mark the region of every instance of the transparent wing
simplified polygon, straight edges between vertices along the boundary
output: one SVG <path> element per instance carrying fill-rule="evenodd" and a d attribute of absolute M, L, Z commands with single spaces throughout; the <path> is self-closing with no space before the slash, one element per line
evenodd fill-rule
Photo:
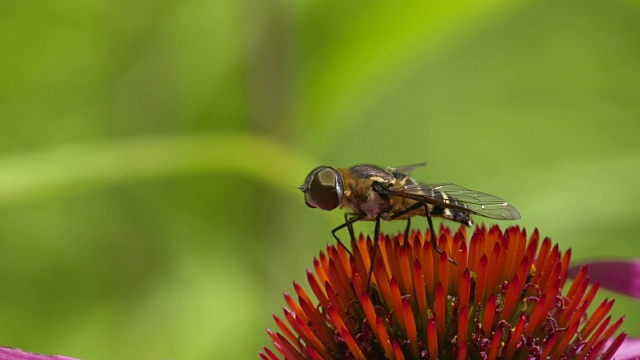
<path fill-rule="evenodd" d="M 393 167 L 387 168 L 393 172 L 396 172 L 401 173 L 406 175 L 409 174 L 419 167 L 425 167 L 427 164 L 427 162 L 423 162 L 419 163 L 397 167 Z"/>
<path fill-rule="evenodd" d="M 397 196 L 401 196 L 450 209 L 457 210 L 489 218 L 504 220 L 513 220 L 520 219 L 520 214 L 513 206 L 503 199 L 496 196 L 465 188 L 456 184 L 448 183 L 441 184 L 423 184 L 407 185 L 400 189 L 393 189 Z"/>

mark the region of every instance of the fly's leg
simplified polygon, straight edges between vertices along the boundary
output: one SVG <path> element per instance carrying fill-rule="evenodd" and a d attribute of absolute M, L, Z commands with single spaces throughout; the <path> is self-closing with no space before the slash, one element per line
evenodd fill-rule
<path fill-rule="evenodd" d="M 407 218 L 407 224 L 405 229 L 404 238 L 406 242 L 409 238 L 409 235 L 411 222 L 411 218 Z"/>
<path fill-rule="evenodd" d="M 431 240 L 433 248 L 438 254 L 442 254 L 444 252 L 437 245 L 437 238 L 435 233 L 433 224 L 432 219 L 428 205 L 425 203 L 419 202 L 404 210 L 393 215 L 390 219 L 391 220 L 395 219 L 401 216 L 411 212 L 423 206 L 425 210 L 425 214 L 427 218 L 429 228 L 431 236 Z M 456 266 L 458 264 L 448 256 L 448 261 Z"/>
<path fill-rule="evenodd" d="M 436 241 L 437 243 L 437 238 L 435 233 L 433 224 L 432 219 L 428 205 L 426 203 L 422 203 L 424 206 L 425 212 L 427 219 L 431 235 L 431 239 L 434 250 L 439 254 L 443 254 L 443 250 L 438 247 Z M 457 264 L 454 260 L 449 257 L 447 257 L 448 261 L 456 266 Z"/>
<path fill-rule="evenodd" d="M 376 218 L 375 228 L 374 233 L 373 252 L 371 256 L 370 263 L 370 267 L 368 276 L 367 287 L 367 292 L 369 293 L 372 275 L 376 253 L 378 240 L 380 231 L 380 216 L 379 214 Z"/>
<path fill-rule="evenodd" d="M 352 219 L 347 219 L 347 215 L 345 213 L 345 223 L 333 229 L 331 232 L 333 236 L 337 241 L 349 254 L 350 255 L 352 255 L 351 251 L 346 247 L 338 237 L 336 234 L 337 231 L 346 227 L 348 226 L 351 237 L 352 242 L 353 241 L 355 240 L 352 224 L 360 220 L 366 216 L 364 215 L 357 215 L 351 218 Z"/>
<path fill-rule="evenodd" d="M 350 236 L 350 237 L 352 244 L 355 240 L 355 235 L 353 225 L 353 223 L 349 223 L 349 214 L 345 213 L 344 214 L 345 224 L 349 224 L 347 226 Z"/>

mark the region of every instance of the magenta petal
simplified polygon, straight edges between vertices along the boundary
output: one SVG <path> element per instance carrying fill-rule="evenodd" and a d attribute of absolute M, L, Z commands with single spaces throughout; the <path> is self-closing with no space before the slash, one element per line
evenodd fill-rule
<path fill-rule="evenodd" d="M 640 301 L 640 259 L 631 259 L 629 260 L 603 261 L 588 262 L 588 275 L 592 282 L 600 281 L 600 287 L 622 294 L 630 296 Z M 572 278 L 577 274 L 579 270 L 584 264 L 579 265 L 574 265 L 569 268 L 568 276 Z"/>
<path fill-rule="evenodd" d="M 640 339 L 626 338 L 616 352 L 615 357 L 616 360 L 625 360 L 640 359 Z M 608 340 L 607 348 L 612 342 L 612 340 Z"/>
<path fill-rule="evenodd" d="M 46 355 L 36 354 L 28 352 L 13 348 L 4 347 L 0 347 L 0 360 L 76 360 L 76 359 L 68 357 L 57 355 Z"/>

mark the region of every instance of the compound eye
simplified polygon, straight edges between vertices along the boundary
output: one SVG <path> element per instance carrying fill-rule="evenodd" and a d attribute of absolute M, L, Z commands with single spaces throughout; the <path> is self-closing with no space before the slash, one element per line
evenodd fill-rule
<path fill-rule="evenodd" d="M 316 207 L 327 211 L 332 210 L 339 206 L 342 200 L 344 183 L 341 174 L 335 169 L 328 167 L 321 167 L 314 169 L 307 180 L 307 186 L 308 192 L 307 205 Z"/>

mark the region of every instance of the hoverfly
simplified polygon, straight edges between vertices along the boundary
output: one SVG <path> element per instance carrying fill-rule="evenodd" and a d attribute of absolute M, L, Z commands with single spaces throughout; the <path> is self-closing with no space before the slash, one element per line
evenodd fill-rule
<path fill-rule="evenodd" d="M 334 168 L 327 166 L 319 166 L 312 170 L 299 188 L 304 194 L 307 206 L 329 211 L 339 207 L 349 209 L 345 216 L 345 223 L 333 229 L 332 234 L 340 244 L 348 250 L 336 235 L 338 230 L 348 227 L 352 239 L 354 239 L 352 224 L 358 221 L 375 221 L 374 242 L 378 241 L 380 220 L 408 220 L 404 238 L 408 236 L 411 218 L 415 216 L 425 216 L 428 222 L 433 246 L 438 253 L 442 253 L 435 241 L 436 237 L 432 220 L 433 216 L 449 219 L 469 226 L 473 225 L 471 214 L 489 218 L 503 220 L 515 220 L 520 218 L 519 212 L 506 201 L 496 196 L 468 189 L 452 183 L 432 184 L 422 184 L 408 175 L 417 168 L 426 166 L 426 162 L 411 165 L 384 169 L 375 165 L 362 164 L 347 168 Z M 372 265 L 375 255 L 375 251 L 372 257 Z"/>

